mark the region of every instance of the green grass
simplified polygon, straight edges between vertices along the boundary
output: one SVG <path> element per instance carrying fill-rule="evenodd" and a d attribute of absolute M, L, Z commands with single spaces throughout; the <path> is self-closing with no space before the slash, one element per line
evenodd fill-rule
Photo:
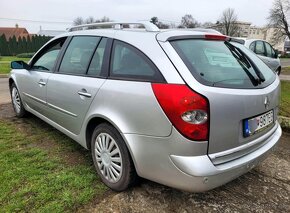
<path fill-rule="evenodd" d="M 21 127 L 13 122 L 5 120 L 0 120 L 0 208 L 2 212 L 14 212 L 18 211 L 25 212 L 56 212 L 73 211 L 82 206 L 90 202 L 93 198 L 104 193 L 107 189 L 100 181 L 94 170 L 89 156 L 89 152 L 84 150 L 77 144 L 67 137 L 36 118 L 29 118 L 24 120 L 25 124 L 25 128 L 28 133 L 20 131 Z M 76 153 L 85 159 L 85 163 L 68 163 L 72 158 L 65 159 L 65 156 L 69 156 Z"/>
<path fill-rule="evenodd" d="M 31 59 L 27 58 L 21 58 L 10 56 L 1 56 L 0 59 L 0 74 L 8 74 L 10 71 L 11 70 L 10 65 L 11 61 L 21 60 L 27 62 Z"/>
<path fill-rule="evenodd" d="M 280 115 L 288 117 L 290 117 L 290 82 L 288 81 L 281 81 L 281 98 L 280 111 Z"/>

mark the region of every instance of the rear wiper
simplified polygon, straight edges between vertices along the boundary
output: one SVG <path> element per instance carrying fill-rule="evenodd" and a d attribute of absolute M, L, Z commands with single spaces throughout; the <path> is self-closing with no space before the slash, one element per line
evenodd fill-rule
<path fill-rule="evenodd" d="M 258 79 L 256 79 L 258 83 L 259 84 L 260 84 L 265 81 L 265 78 L 261 71 L 259 69 L 249 56 L 248 56 L 239 48 L 231 44 L 230 42 L 226 41 L 225 40 L 225 45 L 234 53 L 236 53 L 232 55 L 245 64 L 248 69 L 251 67 L 252 67 L 255 72 L 256 76 L 257 74 Z"/>

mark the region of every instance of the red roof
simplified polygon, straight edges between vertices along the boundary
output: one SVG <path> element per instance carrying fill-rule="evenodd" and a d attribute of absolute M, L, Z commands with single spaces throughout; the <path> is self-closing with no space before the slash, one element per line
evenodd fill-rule
<path fill-rule="evenodd" d="M 11 28 L 7 27 L 0 27 L 0 36 L 4 34 L 7 40 L 12 37 L 15 36 L 17 40 L 19 36 L 20 37 L 26 37 L 26 39 L 29 35 L 30 37 L 30 35 L 26 29 L 27 28 L 15 28 L 9 27 Z"/>

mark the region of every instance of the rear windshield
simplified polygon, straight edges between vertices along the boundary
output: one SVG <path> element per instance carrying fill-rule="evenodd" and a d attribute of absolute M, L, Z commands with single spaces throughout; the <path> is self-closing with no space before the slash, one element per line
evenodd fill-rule
<path fill-rule="evenodd" d="M 195 78 L 201 83 L 208 86 L 232 88 L 263 88 L 269 85 L 274 81 L 276 77 L 274 72 L 260 59 L 251 51 L 241 44 L 234 42 L 212 40 L 192 39 L 186 39 L 184 40 L 177 40 L 171 41 L 172 45 Z M 257 72 L 261 73 L 264 79 L 259 76 Z"/>

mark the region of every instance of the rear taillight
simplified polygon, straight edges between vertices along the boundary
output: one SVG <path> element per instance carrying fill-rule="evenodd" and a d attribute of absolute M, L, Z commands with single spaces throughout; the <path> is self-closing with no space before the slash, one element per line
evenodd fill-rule
<path fill-rule="evenodd" d="M 209 107 L 208 100 L 204 97 L 188 88 L 186 85 L 172 84 L 165 84 L 153 83 L 152 88 L 157 99 L 160 105 L 167 116 L 172 123 L 178 131 L 186 137 L 190 139 L 199 141 L 208 140 L 209 122 Z"/>

